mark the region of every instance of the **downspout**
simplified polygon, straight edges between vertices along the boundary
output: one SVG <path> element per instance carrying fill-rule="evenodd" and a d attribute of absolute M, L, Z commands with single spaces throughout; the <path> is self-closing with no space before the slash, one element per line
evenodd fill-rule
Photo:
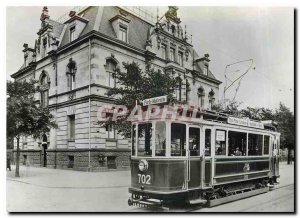
<path fill-rule="evenodd" d="M 90 160 L 91 162 L 91 41 L 89 38 L 89 146 L 88 161 L 89 165 L 88 167 L 88 171 L 92 170 L 91 169 Z"/>

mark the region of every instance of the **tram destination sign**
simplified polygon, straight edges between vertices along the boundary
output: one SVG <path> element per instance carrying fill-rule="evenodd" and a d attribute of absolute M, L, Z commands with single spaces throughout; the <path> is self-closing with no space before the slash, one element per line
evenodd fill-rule
<path fill-rule="evenodd" d="M 264 127 L 263 123 L 255 121 L 251 121 L 251 120 L 247 118 L 247 119 L 238 118 L 234 117 L 228 117 L 227 123 L 232 124 L 244 126 L 251 127 L 255 128 L 264 129 Z"/>
<path fill-rule="evenodd" d="M 143 106 L 147 106 L 150 105 L 163 103 L 167 102 L 167 96 L 158 96 L 160 97 L 156 97 L 143 100 Z"/>

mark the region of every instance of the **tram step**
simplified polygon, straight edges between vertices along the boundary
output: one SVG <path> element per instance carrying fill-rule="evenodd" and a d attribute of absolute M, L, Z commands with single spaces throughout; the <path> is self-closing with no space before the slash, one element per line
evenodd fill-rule
<path fill-rule="evenodd" d="M 207 200 L 199 198 L 197 199 L 193 199 L 188 201 L 188 203 L 192 205 L 195 204 L 203 204 L 207 203 Z"/>
<path fill-rule="evenodd" d="M 160 206 L 161 204 L 161 202 L 150 200 L 146 199 L 148 200 L 133 200 L 133 203 L 144 204 L 142 205 L 153 206 Z"/>
<path fill-rule="evenodd" d="M 227 197 L 211 200 L 208 201 L 208 207 L 211 207 L 226 203 L 234 201 L 245 198 L 260 194 L 265 193 L 269 191 L 269 187 L 264 187 L 266 188 L 262 188 L 246 192 L 240 193 L 241 194 L 232 195 Z"/>

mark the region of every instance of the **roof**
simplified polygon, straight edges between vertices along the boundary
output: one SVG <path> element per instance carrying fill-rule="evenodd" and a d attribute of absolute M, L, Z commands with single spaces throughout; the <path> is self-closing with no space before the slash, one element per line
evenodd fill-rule
<path fill-rule="evenodd" d="M 89 21 L 86 25 L 79 36 L 79 37 L 85 35 L 94 30 L 98 31 L 103 34 L 109 37 L 113 38 L 117 38 L 116 34 L 113 29 L 112 23 L 110 21 L 111 18 L 119 14 L 120 8 L 113 6 L 103 6 L 105 7 L 97 6 L 92 6 L 86 8 L 77 14 L 79 16 Z M 153 27 L 153 25 L 146 21 L 128 12 L 126 16 L 127 19 L 130 20 L 128 31 L 128 43 L 132 46 L 139 49 L 144 50 L 146 46 L 147 36 L 149 28 Z M 63 30 L 65 29 L 67 24 L 60 23 L 49 18 L 48 23 L 53 26 L 53 36 L 59 40 L 61 39 L 59 46 L 60 47 L 67 45 L 70 41 L 68 32 Z M 204 64 L 200 62 L 196 64 L 196 71 L 203 73 Z M 195 48 L 190 47 L 190 52 L 194 54 L 195 58 L 200 57 L 194 49 Z M 208 77 L 217 80 L 209 69 Z M 22 65 L 21 69 L 25 67 Z"/>

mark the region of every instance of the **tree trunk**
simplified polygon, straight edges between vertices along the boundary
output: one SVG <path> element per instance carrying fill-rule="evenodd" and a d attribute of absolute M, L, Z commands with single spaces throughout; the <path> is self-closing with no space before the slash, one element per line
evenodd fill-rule
<path fill-rule="evenodd" d="M 20 158 L 20 154 L 19 141 L 19 137 L 15 137 L 17 138 L 17 145 L 16 160 L 16 166 L 15 177 L 20 177 L 19 172 Z"/>
<path fill-rule="evenodd" d="M 289 145 L 288 148 L 288 153 L 287 164 L 289 165 L 291 162 L 291 150 Z"/>

